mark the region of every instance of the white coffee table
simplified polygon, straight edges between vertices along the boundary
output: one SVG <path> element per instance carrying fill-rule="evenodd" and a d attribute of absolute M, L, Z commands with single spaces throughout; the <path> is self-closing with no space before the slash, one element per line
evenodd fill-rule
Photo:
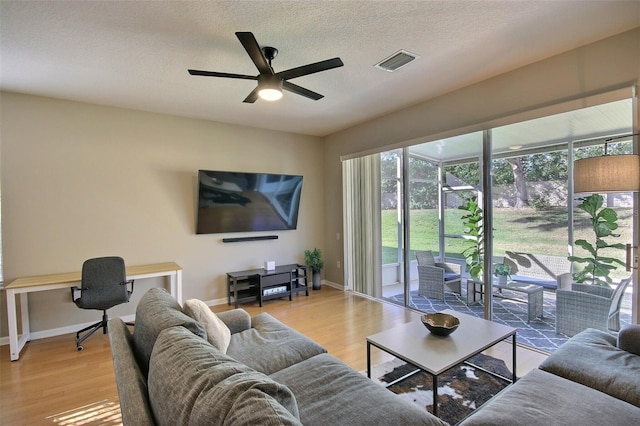
<path fill-rule="evenodd" d="M 441 311 L 455 316 L 461 321 L 458 329 L 450 335 L 446 337 L 437 336 L 430 333 L 419 319 L 395 328 L 378 333 L 367 337 L 367 375 L 371 378 L 371 346 L 376 347 L 406 362 L 431 375 L 433 379 L 433 414 L 437 416 L 438 406 L 437 400 L 438 376 L 453 367 L 463 362 L 505 339 L 512 338 L 513 372 L 511 382 L 516 382 L 516 333 L 517 329 L 451 310 Z M 488 373 L 509 380 L 495 373 L 485 370 Z"/>

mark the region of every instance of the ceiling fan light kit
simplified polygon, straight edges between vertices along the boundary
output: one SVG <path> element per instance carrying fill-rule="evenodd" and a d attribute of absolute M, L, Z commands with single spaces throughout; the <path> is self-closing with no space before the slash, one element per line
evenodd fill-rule
<path fill-rule="evenodd" d="M 258 78 L 258 87 L 260 88 L 258 94 L 259 97 L 267 101 L 275 101 L 281 99 L 283 95 L 282 88 L 282 80 L 275 76 L 265 75 L 259 75 Z"/>
<path fill-rule="evenodd" d="M 320 100 L 324 96 L 292 83 L 287 80 L 339 67 L 344 65 L 340 58 L 335 58 L 306 65 L 275 73 L 270 62 L 279 54 L 276 48 L 268 46 L 261 48 L 251 32 L 235 32 L 236 35 L 260 73 L 256 76 L 188 69 L 190 75 L 213 77 L 219 77 L 239 79 L 257 80 L 257 87 L 244 99 L 244 103 L 253 103 L 259 98 L 274 101 L 283 97 L 283 89 L 313 100 Z"/>

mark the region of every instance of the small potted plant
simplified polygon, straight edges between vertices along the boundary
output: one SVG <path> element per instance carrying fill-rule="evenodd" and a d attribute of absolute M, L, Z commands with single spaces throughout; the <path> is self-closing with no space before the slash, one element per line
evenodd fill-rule
<path fill-rule="evenodd" d="M 503 264 L 496 264 L 494 268 L 494 274 L 498 279 L 498 283 L 502 285 L 506 284 L 507 280 L 510 275 L 511 269 L 509 265 Z"/>
<path fill-rule="evenodd" d="M 320 272 L 324 265 L 322 254 L 320 250 L 316 248 L 312 250 L 305 250 L 304 255 L 306 264 L 312 272 L 313 290 L 321 290 L 321 277 Z"/>

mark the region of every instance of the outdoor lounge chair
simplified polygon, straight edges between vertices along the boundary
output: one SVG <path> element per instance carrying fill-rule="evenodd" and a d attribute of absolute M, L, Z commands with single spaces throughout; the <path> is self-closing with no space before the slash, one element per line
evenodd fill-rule
<path fill-rule="evenodd" d="M 461 265 L 453 263 L 441 262 L 436 262 L 431 251 L 420 251 L 416 253 L 416 258 L 418 262 L 418 271 L 419 283 L 418 294 L 430 298 L 438 299 L 444 301 L 445 287 L 449 291 L 461 294 Z"/>
<path fill-rule="evenodd" d="M 556 332 L 570 336 L 574 335 L 587 328 L 595 328 L 606 332 L 610 330 L 619 332 L 620 328 L 619 314 L 622 299 L 625 290 L 632 277 L 621 281 L 615 289 L 595 285 L 572 283 L 571 290 L 565 289 L 558 289 L 556 293 Z"/>

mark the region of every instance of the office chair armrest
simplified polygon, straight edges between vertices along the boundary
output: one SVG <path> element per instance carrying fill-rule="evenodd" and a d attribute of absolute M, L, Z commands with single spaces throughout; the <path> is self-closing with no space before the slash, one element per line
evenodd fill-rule
<path fill-rule="evenodd" d="M 119 284 L 127 286 L 125 285 L 131 284 L 131 287 L 129 291 L 128 289 L 129 294 L 133 293 L 134 287 L 134 280 L 132 279 L 130 280 L 125 281 Z"/>
<path fill-rule="evenodd" d="M 80 298 L 81 294 L 80 294 L 82 290 L 88 290 L 85 288 L 74 286 L 73 285 L 70 289 L 71 291 L 72 301 L 74 302 L 78 299 Z"/>

